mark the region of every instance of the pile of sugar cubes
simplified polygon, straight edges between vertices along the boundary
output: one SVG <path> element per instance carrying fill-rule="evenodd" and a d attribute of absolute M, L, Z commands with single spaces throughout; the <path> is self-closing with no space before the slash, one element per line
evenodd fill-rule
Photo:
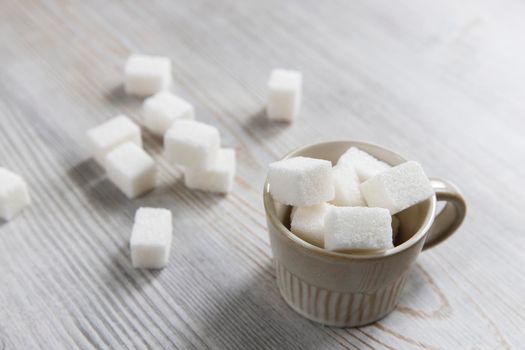
<path fill-rule="evenodd" d="M 138 55 L 131 55 L 127 60 L 124 71 L 124 85 L 127 93 L 139 96 L 149 96 L 144 101 L 142 111 L 142 125 L 153 133 L 164 138 L 165 157 L 172 163 L 184 167 L 184 182 L 188 188 L 221 193 L 227 193 L 232 190 L 236 164 L 235 150 L 220 147 L 220 137 L 218 128 L 196 121 L 194 108 L 190 103 L 168 91 L 172 81 L 170 60 L 165 57 Z M 109 179 L 129 198 L 135 198 L 153 189 L 156 184 L 156 168 L 154 160 L 142 148 L 141 128 L 126 116 L 120 115 L 87 131 L 88 146 L 91 154 L 106 171 Z"/>
<path fill-rule="evenodd" d="M 141 55 L 131 55 L 126 62 L 124 70 L 124 87 L 127 94 L 146 97 L 143 103 L 141 124 L 154 134 L 163 137 L 165 158 L 172 164 L 183 167 L 184 182 L 187 187 L 193 189 L 226 194 L 232 190 L 236 166 L 236 155 L 234 149 L 221 147 L 220 134 L 216 127 L 196 121 L 194 106 L 169 91 L 172 82 L 171 63 L 170 58 Z M 155 188 L 157 170 L 154 159 L 143 150 L 142 143 L 141 129 L 135 122 L 125 115 L 119 115 L 87 131 L 87 144 L 91 155 L 106 171 L 108 179 L 129 198 L 135 198 Z M 161 208 L 142 208 L 137 211 L 130 243 L 132 262 L 135 267 L 150 268 L 159 268 L 165 266 L 168 260 L 171 237 L 171 212 Z"/>
<path fill-rule="evenodd" d="M 355 147 L 351 147 L 339 159 L 334 167 L 330 161 L 305 157 L 296 157 L 270 163 L 268 178 L 271 196 L 280 203 L 292 206 L 290 230 L 297 236 L 310 243 L 331 251 L 344 251 L 358 249 L 372 250 L 393 248 L 394 244 L 393 232 L 399 227 L 399 220 L 393 215 L 434 195 L 434 191 L 420 164 L 414 161 L 408 161 L 394 167 Z"/>

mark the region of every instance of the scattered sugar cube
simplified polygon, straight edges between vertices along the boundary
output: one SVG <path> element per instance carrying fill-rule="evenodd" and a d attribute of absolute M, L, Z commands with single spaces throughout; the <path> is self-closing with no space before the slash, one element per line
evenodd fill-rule
<path fill-rule="evenodd" d="M 331 204 L 322 203 L 317 205 L 306 207 L 294 207 L 293 215 L 291 217 L 291 231 L 300 238 L 310 243 L 319 247 L 324 247 L 325 226 L 324 222 L 326 213 Z"/>
<path fill-rule="evenodd" d="M 268 93 L 267 116 L 272 120 L 288 121 L 289 122 L 296 118 L 299 113 L 302 93 L 302 74 L 298 71 L 279 69 L 272 70 L 268 84 L 269 93 Z"/>
<path fill-rule="evenodd" d="M 361 191 L 369 207 L 379 207 L 388 209 L 392 215 L 424 200 L 434 195 L 434 191 L 429 180 L 425 174 L 420 164 L 414 161 L 409 161 L 389 169 L 371 178 L 360 185 Z"/>
<path fill-rule="evenodd" d="M 169 161 L 189 168 L 203 170 L 208 169 L 215 163 L 220 147 L 220 137 L 219 132 L 215 127 L 195 121 L 183 120 L 174 122 L 164 137 L 164 143 L 166 156 Z"/>
<path fill-rule="evenodd" d="M 328 209 L 325 218 L 325 237 L 324 235 L 325 248 L 332 251 L 337 250 L 360 249 L 387 249 L 393 247 L 393 243 L 391 221 L 391 216 L 388 210 L 381 208 L 357 207 L 337 207 L 333 206 Z"/>
<path fill-rule="evenodd" d="M 132 265 L 136 268 L 152 268 L 156 269 L 165 267 L 168 262 L 171 248 L 172 236 L 172 216 L 171 211 L 166 209 L 141 207 L 136 211 L 135 218 L 130 241 L 130 246 Z"/>
<path fill-rule="evenodd" d="M 154 161 L 142 148 L 131 142 L 127 142 L 117 147 L 107 155 L 105 161 L 108 178 L 129 198 L 134 198 L 152 189 L 156 186 L 156 169 Z"/>
<path fill-rule="evenodd" d="M 143 104 L 143 123 L 147 128 L 156 134 L 163 136 L 175 120 L 184 119 L 194 119 L 194 107 L 183 99 L 167 91 L 162 91 L 146 99 Z"/>
<path fill-rule="evenodd" d="M 28 187 L 23 178 L 16 174 L 4 168 L 0 168 L 0 218 L 7 221 L 11 219 L 31 202 Z"/>
<path fill-rule="evenodd" d="M 87 142 L 91 155 L 96 159 L 98 163 L 104 166 L 104 160 L 107 154 L 116 147 L 127 141 L 133 142 L 141 147 L 142 143 L 140 128 L 130 119 L 126 116 L 120 115 L 107 121 L 102 124 L 87 131 Z"/>
<path fill-rule="evenodd" d="M 351 147 L 340 157 L 337 164 L 349 164 L 353 166 L 357 173 L 361 182 L 365 181 L 371 177 L 376 175 L 390 168 L 391 166 L 384 162 L 379 160 L 367 153 L 355 147 Z"/>
<path fill-rule="evenodd" d="M 362 196 L 359 187 L 360 184 L 359 179 L 355 170 L 351 165 L 345 163 L 343 164 L 338 164 L 333 167 L 333 172 L 335 191 L 335 198 L 329 203 L 339 206 L 366 206 L 366 202 Z"/>
<path fill-rule="evenodd" d="M 226 193 L 230 192 L 233 186 L 236 164 L 235 149 L 229 149 L 221 148 L 214 164 L 206 170 L 197 170 L 190 168 L 186 168 L 184 172 L 184 178 L 185 184 L 188 188 L 221 193 Z"/>
<path fill-rule="evenodd" d="M 133 54 L 128 59 L 125 65 L 125 73 L 124 82 L 126 93 L 141 96 L 146 96 L 154 94 L 169 87 L 172 81 L 171 72 L 171 62 L 169 58 L 157 56 L 152 56 Z"/>
<path fill-rule="evenodd" d="M 296 157 L 270 163 L 268 176 L 270 187 L 270 192 L 274 199 L 283 204 L 299 206 L 310 206 L 332 200 L 335 195 L 334 185 L 331 162 L 325 160 L 303 157 Z"/>

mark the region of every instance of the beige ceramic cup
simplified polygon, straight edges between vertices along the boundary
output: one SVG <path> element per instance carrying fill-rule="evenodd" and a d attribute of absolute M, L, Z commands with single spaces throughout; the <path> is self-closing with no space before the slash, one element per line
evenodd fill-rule
<path fill-rule="evenodd" d="M 450 236 L 461 224 L 466 214 L 466 205 L 463 197 L 455 186 L 445 180 L 431 179 L 436 195 L 396 215 L 401 222 L 394 248 L 377 251 L 341 253 L 327 251 L 304 241 L 289 231 L 290 213 L 291 208 L 274 201 L 269 191 L 269 185 L 267 181 L 264 188 L 264 202 L 278 286 L 285 301 L 296 311 L 308 319 L 328 325 L 347 327 L 361 326 L 378 320 L 394 309 L 409 273 L 411 267 L 422 250 L 432 247 Z M 389 150 L 372 144 L 348 141 L 315 144 L 297 149 L 283 158 L 303 156 L 329 160 L 334 164 L 349 147 L 355 146 L 392 165 L 396 165 L 407 161 L 403 157 Z M 436 217 L 436 201 L 446 201 L 443 209 Z"/>

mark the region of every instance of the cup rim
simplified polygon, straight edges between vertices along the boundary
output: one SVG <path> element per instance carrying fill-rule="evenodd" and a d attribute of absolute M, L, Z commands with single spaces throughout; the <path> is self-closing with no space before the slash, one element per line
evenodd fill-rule
<path fill-rule="evenodd" d="M 270 193 L 269 186 L 268 177 L 266 177 L 263 190 L 263 199 L 266 215 L 272 224 L 276 227 L 280 234 L 293 243 L 310 252 L 333 258 L 341 259 L 345 260 L 352 259 L 366 260 L 382 258 L 398 254 L 408 249 L 416 244 L 425 237 L 433 222 L 436 210 L 436 196 L 434 195 L 426 200 L 431 202 L 423 223 L 416 233 L 409 239 L 401 244 L 393 248 L 377 250 L 366 250 L 351 252 L 341 252 L 329 251 L 312 244 L 300 238 L 291 232 L 277 217 L 273 198 Z M 346 143 L 351 143 L 359 148 L 359 145 L 369 146 L 377 148 L 393 153 L 407 162 L 407 158 L 394 151 L 379 145 L 367 142 L 348 140 L 335 140 L 331 141 L 314 143 L 299 147 L 285 154 L 280 160 L 286 159 L 308 148 L 325 144 Z"/>

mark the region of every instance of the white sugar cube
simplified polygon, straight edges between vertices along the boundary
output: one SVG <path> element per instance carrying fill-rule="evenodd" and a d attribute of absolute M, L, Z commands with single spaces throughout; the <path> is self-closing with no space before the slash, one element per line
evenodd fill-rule
<path fill-rule="evenodd" d="M 271 163 L 269 166 L 268 178 L 270 186 L 270 192 L 274 199 L 283 204 L 299 206 L 310 206 L 322 203 L 333 199 L 335 194 L 331 162 L 325 160 L 303 157 L 295 157 Z"/>
<path fill-rule="evenodd" d="M 268 84 L 268 93 L 267 114 L 270 120 L 288 121 L 289 122 L 296 118 L 299 113 L 302 93 L 302 74 L 298 71 L 279 69 L 272 70 Z"/>
<path fill-rule="evenodd" d="M 107 155 L 105 161 L 108 178 L 129 198 L 134 198 L 154 188 L 156 184 L 156 169 L 154 161 L 142 148 L 131 142 L 127 142 L 117 147 Z"/>
<path fill-rule="evenodd" d="M 129 118 L 123 115 L 119 115 L 87 131 L 87 143 L 91 155 L 96 159 L 98 163 L 104 166 L 104 160 L 107 154 L 116 147 L 126 142 L 132 142 L 141 147 L 142 143 L 140 128 Z"/>
<path fill-rule="evenodd" d="M 151 95 L 166 89 L 170 86 L 172 80 L 171 73 L 171 62 L 169 58 L 157 56 L 152 56 L 133 54 L 128 59 L 125 65 L 124 74 L 125 74 L 124 81 L 126 93 L 141 96 L 146 96 Z"/>
<path fill-rule="evenodd" d="M 136 213 L 130 241 L 130 246 L 132 265 L 136 268 L 162 268 L 167 265 L 171 248 L 172 236 L 172 212 L 166 209 L 142 207 L 138 209 Z"/>
<path fill-rule="evenodd" d="M 414 161 L 409 161 L 391 168 L 371 178 L 360 185 L 361 191 L 369 207 L 379 207 L 389 209 L 392 215 L 424 200 L 434 195 L 434 191 L 429 180 L 425 174 L 420 164 Z"/>
<path fill-rule="evenodd" d="M 143 104 L 143 125 L 156 134 L 163 136 L 175 120 L 184 119 L 194 119 L 194 107 L 183 99 L 167 91 L 162 91 L 146 99 Z"/>
<path fill-rule="evenodd" d="M 4 168 L 0 168 L 0 217 L 4 220 L 10 220 L 31 202 L 28 187 L 22 177 Z"/>
<path fill-rule="evenodd" d="M 300 238 L 312 244 L 322 248 L 324 246 L 325 224 L 324 225 L 325 216 L 330 205 L 326 203 L 322 203 L 317 205 L 306 207 L 294 207 L 293 214 L 291 217 L 291 231 Z"/>
<path fill-rule="evenodd" d="M 221 193 L 227 193 L 232 190 L 236 166 L 236 161 L 235 150 L 222 148 L 219 151 L 216 161 L 211 167 L 205 170 L 198 170 L 190 168 L 186 168 L 184 172 L 184 178 L 185 184 L 188 188 Z"/>
<path fill-rule="evenodd" d="M 379 160 L 367 153 L 355 147 L 351 147 L 340 157 L 337 164 L 349 164 L 353 166 L 357 173 L 361 182 L 365 181 L 371 177 L 376 175 L 390 168 L 390 165 L 384 162 Z"/>
<path fill-rule="evenodd" d="M 165 154 L 168 160 L 173 163 L 188 167 L 189 168 L 202 170 L 209 169 L 214 163 L 217 157 L 220 146 L 220 136 L 218 131 L 215 127 L 195 121 L 183 120 L 174 122 L 164 137 Z"/>
<path fill-rule="evenodd" d="M 325 248 L 332 251 L 337 250 L 360 249 L 387 249 L 393 247 L 393 243 L 391 221 L 391 216 L 388 210 L 380 208 L 358 207 L 337 207 L 333 206 L 328 209 L 325 218 L 325 237 L 324 235 Z"/>
<path fill-rule="evenodd" d="M 339 206 L 366 206 L 366 202 L 362 196 L 359 188 L 360 182 L 355 170 L 350 164 L 338 164 L 333 167 L 333 172 L 335 191 L 335 198 L 329 203 Z"/>

